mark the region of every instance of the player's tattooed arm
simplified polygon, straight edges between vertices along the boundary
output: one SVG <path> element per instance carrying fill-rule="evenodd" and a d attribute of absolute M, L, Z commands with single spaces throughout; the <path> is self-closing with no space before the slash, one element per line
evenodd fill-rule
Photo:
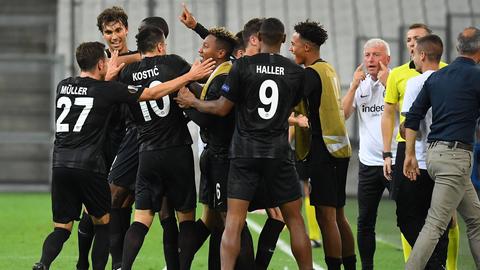
<path fill-rule="evenodd" d="M 219 99 L 206 101 L 198 99 L 187 89 L 181 89 L 178 94 L 178 95 L 175 99 L 181 108 L 194 108 L 201 112 L 212 114 L 220 116 L 225 116 L 233 109 L 234 103 L 222 96 Z"/>
<path fill-rule="evenodd" d="M 144 90 L 139 98 L 139 101 L 152 100 L 156 100 L 176 91 L 192 81 L 195 81 L 208 75 L 212 72 L 215 67 L 215 63 L 213 59 L 210 58 L 200 63 L 199 61 L 195 61 L 191 68 L 189 72 L 181 76 L 151 88 L 147 88 Z"/>

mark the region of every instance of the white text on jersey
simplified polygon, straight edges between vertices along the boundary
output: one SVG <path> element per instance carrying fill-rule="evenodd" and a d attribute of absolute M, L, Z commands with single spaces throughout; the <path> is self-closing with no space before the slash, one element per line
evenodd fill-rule
<path fill-rule="evenodd" d="M 279 75 L 284 75 L 284 67 L 272 66 L 261 66 L 257 65 L 256 68 L 256 73 L 266 74 Z"/>
<path fill-rule="evenodd" d="M 159 75 L 159 71 L 157 67 L 154 67 L 154 68 L 143 71 L 132 73 L 132 77 L 133 81 L 139 81 L 145 79 L 147 79 L 154 76 L 158 76 Z"/>
<path fill-rule="evenodd" d="M 65 86 L 62 85 L 61 88 L 60 94 L 75 95 L 87 95 L 87 89 L 89 88 L 69 85 Z"/>

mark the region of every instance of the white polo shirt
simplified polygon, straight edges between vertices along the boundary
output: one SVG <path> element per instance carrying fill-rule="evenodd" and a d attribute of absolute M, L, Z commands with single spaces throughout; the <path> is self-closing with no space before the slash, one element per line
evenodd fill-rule
<path fill-rule="evenodd" d="M 426 163 L 427 137 L 430 130 L 430 126 L 432 123 L 432 113 L 431 108 L 427 111 L 424 120 L 420 121 L 420 126 L 418 131 L 416 140 L 415 145 L 416 157 L 420 169 L 427 170 Z M 403 105 L 401 111 L 402 115 L 406 115 L 413 103 L 423 87 L 424 83 L 428 78 L 434 71 L 433 70 L 429 70 L 419 75 L 408 80 L 407 83 L 405 92 Z"/>
<path fill-rule="evenodd" d="M 384 163 L 382 155 L 383 148 L 383 144 L 381 128 L 381 119 L 384 109 L 384 104 L 385 88 L 380 81 L 374 81 L 370 75 L 367 75 L 365 79 L 360 84 L 355 93 L 353 104 L 353 108 L 357 111 L 359 127 L 359 137 L 360 141 L 359 152 L 359 159 L 362 164 L 369 166 L 383 166 Z M 393 139 L 391 149 L 394 163 L 396 151 L 396 144 Z M 395 129 L 393 134 L 396 134 L 398 129 L 398 121 L 396 118 L 395 123 Z"/>

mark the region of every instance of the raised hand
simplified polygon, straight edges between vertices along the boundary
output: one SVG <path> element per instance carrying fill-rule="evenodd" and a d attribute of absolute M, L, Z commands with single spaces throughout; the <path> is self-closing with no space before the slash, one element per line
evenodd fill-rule
<path fill-rule="evenodd" d="M 363 69 L 363 63 L 359 65 L 354 72 L 353 77 L 352 86 L 356 89 L 360 83 L 362 81 L 366 78 L 366 74 Z"/>
<path fill-rule="evenodd" d="M 384 86 L 386 86 L 386 82 L 389 74 L 389 70 L 380 60 L 379 62 L 380 68 L 377 77 Z"/>
<path fill-rule="evenodd" d="M 211 58 L 210 58 L 206 60 L 202 62 L 201 63 L 198 59 L 193 63 L 191 68 L 189 72 L 188 73 L 190 82 L 191 81 L 195 81 L 203 78 L 209 75 L 214 70 L 215 66 L 215 61 Z"/>
<path fill-rule="evenodd" d="M 192 14 L 187 8 L 185 3 L 182 3 L 182 7 L 183 7 L 182 13 L 179 17 L 180 21 L 188 28 L 190 29 L 194 29 L 196 27 L 197 23 L 196 19 L 195 18 Z"/>
<path fill-rule="evenodd" d="M 118 63 L 118 51 L 116 50 L 111 53 L 111 57 L 108 61 L 107 66 L 107 72 L 105 78 L 106 81 L 114 80 L 117 76 L 120 71 L 125 65 L 125 63 Z"/>

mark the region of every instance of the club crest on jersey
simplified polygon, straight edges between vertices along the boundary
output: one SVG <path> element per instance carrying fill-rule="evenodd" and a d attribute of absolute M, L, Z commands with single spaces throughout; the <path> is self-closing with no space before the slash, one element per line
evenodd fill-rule
<path fill-rule="evenodd" d="M 223 84 L 221 89 L 225 92 L 229 92 L 230 91 L 230 87 L 226 84 Z"/>
<path fill-rule="evenodd" d="M 139 86 L 129 85 L 128 86 L 128 90 L 131 94 L 135 94 L 136 93 L 139 91 Z"/>

